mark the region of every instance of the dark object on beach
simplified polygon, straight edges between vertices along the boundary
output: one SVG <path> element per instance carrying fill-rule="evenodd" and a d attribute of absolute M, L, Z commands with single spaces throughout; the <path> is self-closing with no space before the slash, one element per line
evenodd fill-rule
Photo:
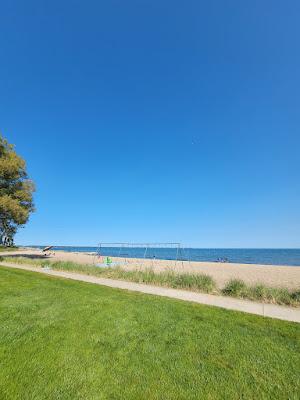
<path fill-rule="evenodd" d="M 48 246 L 46 247 L 41 251 L 46 252 L 53 248 L 53 246 Z"/>
<path fill-rule="evenodd" d="M 228 263 L 229 262 L 228 258 L 224 257 L 226 258 L 219 258 L 215 261 L 217 262 L 224 263 Z"/>

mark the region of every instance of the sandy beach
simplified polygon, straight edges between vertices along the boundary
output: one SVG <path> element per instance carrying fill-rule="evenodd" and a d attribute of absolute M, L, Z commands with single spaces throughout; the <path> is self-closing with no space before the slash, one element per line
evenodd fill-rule
<path fill-rule="evenodd" d="M 290 289 L 300 289 L 300 267 L 288 266 L 228 263 L 206 262 L 172 261 L 166 260 L 138 259 L 110 257 L 113 262 L 118 264 L 123 268 L 128 270 L 152 268 L 154 271 L 159 272 L 167 270 L 183 273 L 191 273 L 195 274 L 200 273 L 208 274 L 214 278 L 218 286 L 221 288 L 231 279 L 242 279 L 245 283 L 253 285 L 259 283 L 272 287 L 282 287 Z M 57 251 L 51 252 L 49 256 L 45 257 L 40 249 L 22 248 L 14 252 L 1 253 L 1 255 L 10 257 L 11 256 L 28 257 L 30 265 L 30 259 L 46 258 L 59 261 L 71 261 L 84 264 L 100 264 L 104 261 L 98 258 L 96 254 L 76 252 Z"/>

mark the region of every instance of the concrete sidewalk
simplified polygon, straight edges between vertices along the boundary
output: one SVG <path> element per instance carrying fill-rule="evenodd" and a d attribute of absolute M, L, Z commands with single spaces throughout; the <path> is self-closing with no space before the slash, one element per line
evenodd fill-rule
<path fill-rule="evenodd" d="M 300 323 L 300 308 L 285 307 L 277 305 L 260 303 L 228 297 L 205 294 L 182 290 L 161 287 L 118 280 L 103 278 L 81 274 L 62 271 L 49 270 L 25 265 L 15 265 L 8 263 L 0 263 L 2 266 L 30 271 L 41 273 L 52 276 L 80 281 L 122 289 L 171 298 L 203 304 L 238 311 L 254 314 L 262 316 Z"/>

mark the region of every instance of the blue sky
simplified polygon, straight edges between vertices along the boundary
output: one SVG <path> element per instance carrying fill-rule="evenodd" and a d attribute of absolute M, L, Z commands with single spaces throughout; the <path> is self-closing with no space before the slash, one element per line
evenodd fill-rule
<path fill-rule="evenodd" d="M 5 1 L 1 1 L 0 47 L 0 130 L 27 161 L 28 170 L 37 187 L 35 198 L 37 210 L 26 227 L 17 234 L 17 242 L 23 244 L 94 245 L 101 241 L 178 241 L 186 245 L 204 247 L 300 247 L 300 46 L 299 1 L 210 1 L 79 1 Z"/>

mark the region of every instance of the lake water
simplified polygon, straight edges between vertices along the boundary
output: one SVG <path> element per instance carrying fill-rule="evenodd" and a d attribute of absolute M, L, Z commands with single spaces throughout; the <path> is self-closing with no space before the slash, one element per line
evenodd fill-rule
<path fill-rule="evenodd" d="M 216 261 L 219 259 L 226 259 L 230 262 L 235 263 L 240 263 L 255 264 L 300 266 L 300 249 L 214 249 L 192 248 L 182 249 L 178 254 L 176 248 L 148 248 L 146 252 L 146 258 L 153 258 L 170 260 L 179 259 L 194 261 Z M 101 254 L 107 256 L 121 256 L 131 258 L 143 258 L 146 248 L 139 248 L 133 247 L 129 248 L 109 247 L 101 247 Z M 52 250 L 61 250 L 73 252 L 97 252 L 98 247 L 87 247 L 55 246 Z M 30 247 L 42 248 L 45 246 L 31 246 Z"/>

